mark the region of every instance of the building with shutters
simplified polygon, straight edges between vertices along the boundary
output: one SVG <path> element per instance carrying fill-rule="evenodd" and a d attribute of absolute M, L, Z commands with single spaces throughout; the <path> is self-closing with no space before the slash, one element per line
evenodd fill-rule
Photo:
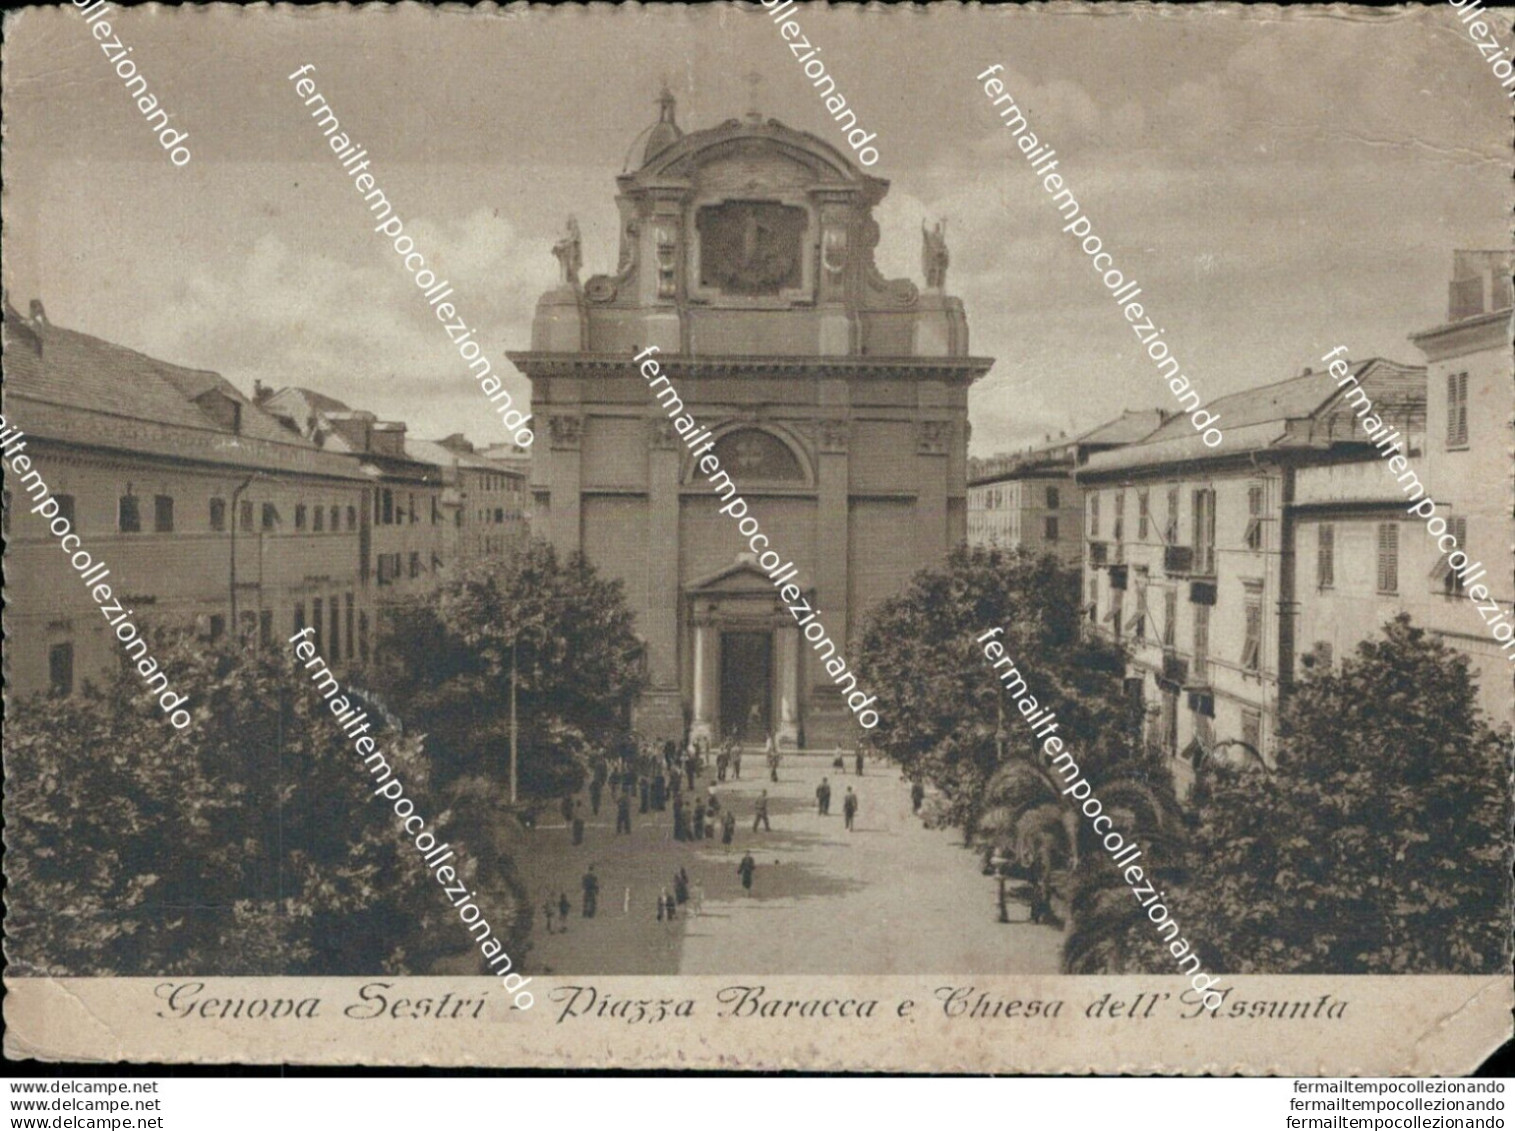
<path fill-rule="evenodd" d="M 1071 439 L 1063 438 L 1026 451 L 970 461 L 967 536 L 968 545 L 1023 549 L 1034 554 L 1052 554 L 1069 566 L 1078 567 L 1084 558 L 1081 530 L 1083 511 L 1082 491 L 1073 475 L 1078 462 L 1097 452 L 1107 451 L 1142 438 L 1161 425 L 1167 417 L 1160 410 L 1126 411 L 1119 417 Z"/>
<path fill-rule="evenodd" d="M 1515 397 L 1511 358 L 1511 259 L 1509 251 L 1455 251 L 1446 322 L 1411 335 L 1411 340 L 1424 354 L 1428 363 L 1425 484 L 1462 548 L 1488 571 L 1473 583 L 1485 585 L 1490 599 L 1507 612 L 1515 603 L 1510 556 L 1515 537 L 1512 521 L 1511 466 Z M 1512 694 L 1510 653 L 1500 651 L 1481 615 L 1419 521 L 1406 535 L 1418 543 L 1417 572 L 1410 582 L 1408 608 L 1415 619 L 1470 656 L 1480 687 L 1480 703 L 1494 724 L 1511 721 Z"/>
<path fill-rule="evenodd" d="M 1270 766 L 1280 697 L 1306 672 L 1356 645 L 1402 608 L 1411 573 L 1401 564 L 1400 549 L 1424 533 L 1406 512 L 1405 492 L 1362 429 L 1357 405 L 1325 371 L 1306 370 L 1296 378 L 1219 399 L 1211 407 L 1227 422 L 1223 445 L 1208 449 L 1180 416 L 1131 445 L 1088 457 L 1076 474 L 1086 496 L 1084 578 L 1090 628 L 1130 647 L 1129 688 L 1148 705 L 1149 737 L 1172 758 L 1176 782 L 1186 789 L 1199 758 L 1212 755 L 1259 757 Z M 1425 370 L 1377 358 L 1348 365 L 1379 416 L 1404 436 L 1408 468 L 1424 477 Z"/>
<path fill-rule="evenodd" d="M 693 458 L 631 358 L 650 345 L 688 415 L 713 434 L 714 452 L 783 556 L 800 569 L 796 582 L 838 645 L 853 639 L 868 608 L 901 589 L 916 570 L 939 562 L 966 533 L 967 392 L 992 361 L 970 356 L 964 307 L 943 290 L 946 267 L 940 232 L 923 237 L 926 285 L 881 276 L 873 261 L 880 230 L 872 212 L 888 189 L 828 141 L 754 114 L 685 135 L 666 91 L 636 168 L 617 178 L 621 230 L 617 270 L 579 283 L 577 230 L 558 245 L 563 281 L 538 303 L 530 351 L 510 355 L 533 383 L 533 411 L 540 425 L 531 468 L 534 530 L 563 552 L 582 551 L 604 574 L 621 579 L 643 635 L 651 687 L 636 712 L 636 726 L 649 735 L 744 733 L 752 741 L 771 730 L 784 748 L 850 746 L 859 731 L 831 679 L 802 643 L 798 627 L 696 468 Z"/>
<path fill-rule="evenodd" d="M 264 646 L 274 646 L 308 623 L 320 627 L 323 649 L 334 664 L 362 648 L 373 602 L 366 556 L 373 481 L 356 459 L 323 448 L 286 428 L 216 373 L 172 365 L 48 322 L 40 302 L 33 302 L 29 319 L 5 306 L 4 416 L 27 433 L 27 452 L 90 554 L 109 565 L 111 589 L 145 630 L 192 627 L 211 640 L 236 629 Z M 7 481 L 5 514 L 6 674 L 10 694 L 74 694 L 86 680 L 98 683 L 122 661 L 122 649 L 43 520 L 29 513 L 26 493 Z"/>

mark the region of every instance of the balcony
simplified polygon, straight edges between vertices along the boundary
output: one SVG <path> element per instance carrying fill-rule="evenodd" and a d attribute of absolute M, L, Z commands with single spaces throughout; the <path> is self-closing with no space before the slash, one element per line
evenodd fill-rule
<path fill-rule="evenodd" d="M 1165 648 L 1162 657 L 1162 679 L 1167 683 L 1177 687 L 1182 687 L 1188 679 L 1189 669 L 1188 662 L 1172 649 Z"/>
<path fill-rule="evenodd" d="M 1190 602 L 1197 605 L 1214 606 L 1217 602 L 1217 587 L 1214 581 L 1193 580 L 1190 585 Z"/>
<path fill-rule="evenodd" d="M 1128 567 L 1124 565 L 1111 565 L 1109 569 L 1109 583 L 1112 591 L 1125 591 L 1128 587 Z"/>
<path fill-rule="evenodd" d="M 1090 566 L 1094 568 L 1102 568 L 1109 564 L 1109 543 L 1102 541 L 1090 541 L 1088 545 Z"/>
<path fill-rule="evenodd" d="M 1187 576 L 1193 572 L 1194 552 L 1192 547 L 1173 545 L 1166 545 L 1164 549 L 1163 560 L 1165 572 L 1170 576 Z"/>

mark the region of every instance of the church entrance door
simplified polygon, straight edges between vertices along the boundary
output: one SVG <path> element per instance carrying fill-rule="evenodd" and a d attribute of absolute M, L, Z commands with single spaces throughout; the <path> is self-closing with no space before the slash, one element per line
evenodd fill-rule
<path fill-rule="evenodd" d="M 749 743 L 761 743 L 772 727 L 772 669 L 773 649 L 771 632 L 728 631 L 721 633 L 719 720 L 723 734 L 735 726 L 742 741 Z"/>

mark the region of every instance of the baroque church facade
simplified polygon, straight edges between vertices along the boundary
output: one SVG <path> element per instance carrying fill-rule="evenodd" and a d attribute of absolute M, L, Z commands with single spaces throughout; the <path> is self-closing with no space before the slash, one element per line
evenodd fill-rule
<path fill-rule="evenodd" d="M 915 571 L 936 564 L 966 535 L 967 389 L 993 362 L 970 355 L 963 303 L 943 292 L 947 255 L 941 228 L 923 233 L 925 285 L 881 276 L 873 261 L 880 230 L 871 213 L 889 188 L 824 140 L 754 114 L 686 135 L 677 125 L 673 98 L 665 91 L 638 168 L 619 176 L 620 249 L 617 272 L 578 281 L 581 257 L 575 223 L 555 250 L 562 268 L 561 283 L 538 301 L 530 350 L 509 355 L 533 383 L 533 414 L 542 427 L 532 463 L 534 526 L 563 553 L 582 551 L 602 573 L 622 579 L 644 641 L 650 683 L 634 722 L 648 736 L 740 734 L 750 744 L 771 731 L 782 749 L 853 746 L 860 728 L 759 565 L 634 364 L 633 355 L 651 346 L 689 414 L 714 436 L 715 452 L 775 545 L 799 568 L 796 582 L 851 661 L 867 609 L 904 588 Z"/>

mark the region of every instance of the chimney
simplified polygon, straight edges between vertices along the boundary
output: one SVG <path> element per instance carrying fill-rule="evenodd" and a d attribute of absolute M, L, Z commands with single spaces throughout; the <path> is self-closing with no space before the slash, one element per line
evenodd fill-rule
<path fill-rule="evenodd" d="M 262 383 L 260 379 L 255 379 L 254 383 L 253 402 L 256 406 L 261 406 L 267 402 L 273 395 L 273 390 Z"/>
<path fill-rule="evenodd" d="M 46 316 L 43 303 L 40 298 L 35 298 L 30 301 L 29 308 L 30 323 L 35 327 L 43 327 L 50 324 Z"/>

